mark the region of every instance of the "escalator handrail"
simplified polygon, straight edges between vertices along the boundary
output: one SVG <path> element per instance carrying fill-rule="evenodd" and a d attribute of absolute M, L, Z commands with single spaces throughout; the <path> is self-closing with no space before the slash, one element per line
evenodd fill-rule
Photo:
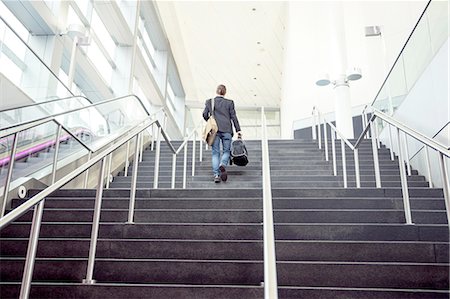
<path fill-rule="evenodd" d="M 0 109 L 0 113 L 2 113 L 8 111 L 14 110 L 31 107 L 34 106 L 42 105 L 54 102 L 66 100 L 73 98 L 82 98 L 86 100 L 91 104 L 93 104 L 93 102 L 91 100 L 84 96 L 68 96 L 70 97 L 60 98 L 54 99 L 42 102 L 37 102 L 29 104 L 21 105 L 23 106 L 18 106 L 1 110 Z"/>
<path fill-rule="evenodd" d="M 46 116 L 41 118 L 12 125 L 4 128 L 0 128 L 0 134 L 0 138 L 25 130 L 24 128 L 28 129 L 41 124 L 56 117 L 78 111 L 86 109 L 108 103 L 120 100 L 124 98 L 131 97 L 135 97 L 139 102 L 142 106 L 147 114 L 147 115 L 152 116 L 145 107 L 139 97 L 133 94 L 128 95 L 102 101 L 83 107 L 81 107 L 66 111 L 54 114 L 50 116 Z M 7 134 L 1 132 L 8 130 Z M 161 109 L 157 111 L 164 110 L 162 107 Z"/>

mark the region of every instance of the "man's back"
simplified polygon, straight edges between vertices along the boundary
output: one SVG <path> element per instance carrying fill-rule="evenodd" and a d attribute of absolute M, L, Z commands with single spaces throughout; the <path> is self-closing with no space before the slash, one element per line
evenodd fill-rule
<path fill-rule="evenodd" d="M 231 123 L 232 121 L 237 132 L 240 131 L 240 126 L 236 114 L 233 101 L 220 96 L 216 96 L 214 100 L 214 115 L 220 132 L 228 132 L 233 134 L 232 125 Z M 203 117 L 206 121 L 210 117 L 212 109 L 211 104 L 211 99 L 206 101 L 205 109 L 203 112 Z"/>

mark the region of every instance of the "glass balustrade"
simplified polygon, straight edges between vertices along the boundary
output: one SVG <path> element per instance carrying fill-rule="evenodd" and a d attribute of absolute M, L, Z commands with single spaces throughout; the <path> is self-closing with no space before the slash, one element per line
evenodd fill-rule
<path fill-rule="evenodd" d="M 449 6 L 448 1 L 431 1 L 394 64 L 388 76 L 376 97 L 372 105 L 376 108 L 392 116 L 413 88 L 415 84 L 437 53 L 448 39 L 449 35 Z"/>
<path fill-rule="evenodd" d="M 17 147 L 12 176 L 12 181 L 25 177 L 33 177 L 39 180 L 51 174 L 53 159 L 58 142 L 59 144 L 57 169 L 68 166 L 69 164 L 81 158 L 85 159 L 88 152 L 84 145 L 95 151 L 114 142 L 121 134 L 137 125 L 149 117 L 148 113 L 137 98 L 132 95 L 87 106 L 84 102 L 69 101 L 72 110 L 53 117 L 57 122 L 51 121 L 45 123 L 17 133 Z M 6 177 L 11 157 L 11 152 L 14 136 L 6 134 L 12 130 L 0 129 L 0 136 L 4 136 L 0 140 L 0 186 L 5 184 Z M 63 128 L 57 141 L 58 122 Z M 57 112 L 60 107 L 56 107 L 53 111 Z M 60 104 L 67 103 L 64 99 Z M 23 107 L 17 110 L 22 111 Z M 39 108 L 44 111 L 43 107 Z M 80 140 L 76 140 L 75 136 Z"/>
<path fill-rule="evenodd" d="M 69 97 L 71 98 L 66 98 L 44 102 L 11 109 L 0 111 L 0 129 L 2 129 L 19 124 L 24 122 L 28 122 L 64 112 L 70 110 L 85 107 L 92 104 L 89 100 L 83 97 Z"/>

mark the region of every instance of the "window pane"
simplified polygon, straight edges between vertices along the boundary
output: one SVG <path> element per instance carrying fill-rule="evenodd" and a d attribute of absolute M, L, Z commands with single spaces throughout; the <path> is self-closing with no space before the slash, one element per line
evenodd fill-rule
<path fill-rule="evenodd" d="M 112 68 L 108 61 L 103 54 L 98 46 L 95 41 L 92 40 L 90 45 L 87 48 L 87 55 L 88 57 L 97 69 L 105 81 L 105 82 L 110 83 L 111 78 L 112 74 Z"/>
<path fill-rule="evenodd" d="M 104 24 L 98 15 L 95 10 L 93 10 L 91 28 L 93 29 L 103 46 L 106 50 L 111 58 L 114 58 L 114 53 L 116 45 L 115 44 Z"/>
<path fill-rule="evenodd" d="M 3 3 L 4 2 L 0 1 L 0 14 L 6 21 L 18 34 L 26 43 L 28 41 L 29 33 L 28 31 L 23 25 L 14 15 Z"/>

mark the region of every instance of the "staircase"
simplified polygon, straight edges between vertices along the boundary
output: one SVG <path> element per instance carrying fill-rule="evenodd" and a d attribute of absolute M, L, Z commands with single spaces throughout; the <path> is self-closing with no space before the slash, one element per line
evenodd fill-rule
<path fill-rule="evenodd" d="M 104 194 L 94 276 L 97 281 L 95 285 L 80 284 L 86 273 L 95 190 L 59 190 L 46 200 L 31 293 L 31 298 L 263 298 L 263 254 L 261 170 L 261 145 L 259 141 L 247 141 L 250 163 L 247 167 L 228 166 L 229 180 L 215 185 L 212 179 L 210 151 L 203 152 L 203 162 L 196 164 L 195 176 L 191 178 L 192 143 L 189 143 L 187 189 L 182 189 L 183 160 L 178 157 L 176 190 L 153 189 L 154 153 L 146 149 L 138 170 L 138 185 L 135 218 L 135 224 L 126 224 L 131 180 L 131 167 L 126 178 L 123 172 L 116 177 Z M 311 140 L 269 140 L 272 182 L 279 294 L 279 298 L 449 298 L 449 235 L 442 190 L 428 188 L 428 182 L 415 171 L 408 179 L 414 225 L 405 225 L 399 175 L 398 161 L 391 161 L 388 150 L 382 146 L 379 153 L 383 189 L 375 189 L 371 144 L 365 140 L 360 150 L 361 189 L 356 189 L 352 152 L 347 152 L 347 159 L 349 188 L 343 189 L 342 166 L 338 161 L 338 176 L 332 176 L 332 163 L 325 160 L 323 151 Z M 1 231 L 0 263 L 1 269 L 0 298 L 17 298 L 19 290 L 30 226 L 31 212 Z M 162 142 L 159 188 L 170 188 L 172 155 Z M 14 200 L 14 207 L 22 202 Z M 340 160 L 340 147 L 336 147 Z"/>

